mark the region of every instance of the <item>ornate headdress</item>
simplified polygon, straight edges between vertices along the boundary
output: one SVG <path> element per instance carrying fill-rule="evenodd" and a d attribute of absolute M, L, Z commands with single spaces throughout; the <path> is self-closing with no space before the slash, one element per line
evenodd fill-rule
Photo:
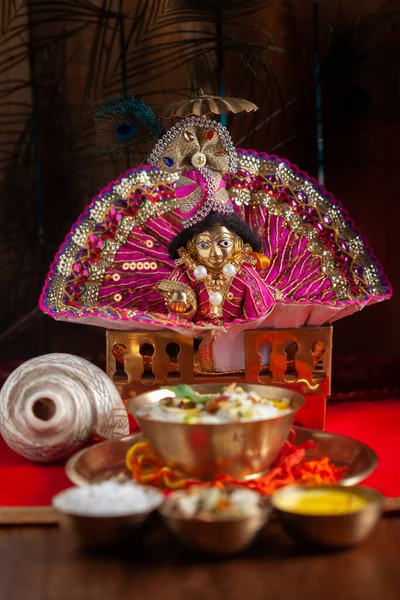
<path fill-rule="evenodd" d="M 223 174 L 236 172 L 238 159 L 230 134 L 224 126 L 214 121 L 199 117 L 189 117 L 184 119 L 170 129 L 158 142 L 149 158 L 151 164 L 172 172 L 180 172 L 181 176 L 176 185 L 176 196 L 180 201 L 179 207 L 182 215 L 183 227 L 189 227 L 204 219 L 211 212 L 218 212 L 222 214 L 231 214 L 233 210 L 222 176 Z"/>
<path fill-rule="evenodd" d="M 199 95 L 189 100 L 169 105 L 163 110 L 166 117 L 177 115 L 184 118 L 165 133 L 156 145 L 148 159 L 150 164 L 171 172 L 179 172 L 181 176 L 176 185 L 176 196 L 180 201 L 179 207 L 182 215 L 183 227 L 194 226 L 212 212 L 223 214 L 232 214 L 234 210 L 224 183 L 223 176 L 228 173 L 234 174 L 238 166 L 238 157 L 229 131 L 220 123 L 206 117 L 208 113 L 238 112 L 258 109 L 254 104 L 234 98 L 221 99 L 211 96 L 206 96 L 199 89 Z"/>

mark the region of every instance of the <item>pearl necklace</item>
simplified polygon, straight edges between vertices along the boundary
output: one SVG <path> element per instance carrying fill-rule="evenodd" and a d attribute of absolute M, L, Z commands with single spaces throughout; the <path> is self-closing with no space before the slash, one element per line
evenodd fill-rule
<path fill-rule="evenodd" d="M 227 263 L 222 267 L 221 272 L 215 280 L 209 273 L 206 267 L 197 263 L 188 252 L 185 248 L 178 249 L 179 258 L 174 260 L 177 266 L 185 265 L 192 272 L 195 279 L 201 281 L 204 285 L 209 296 L 209 301 L 212 307 L 212 313 L 216 316 L 222 317 L 222 304 L 224 296 L 222 292 L 226 292 L 233 278 L 237 273 L 243 261 L 246 260 L 253 264 L 253 259 L 249 254 L 252 250 L 250 244 L 245 244 L 238 253 L 234 254 L 234 259 L 231 263 Z"/>
<path fill-rule="evenodd" d="M 223 300 L 223 295 L 218 290 L 218 288 L 222 288 L 225 284 L 235 276 L 237 272 L 237 267 L 231 263 L 226 263 L 222 269 L 222 278 L 220 274 L 216 281 L 212 278 L 205 267 L 201 265 L 196 266 L 193 270 L 194 277 L 198 280 L 202 280 L 206 287 L 212 287 L 217 288 L 212 291 L 208 291 L 210 304 L 214 307 L 213 312 L 217 314 L 220 312 L 219 308 Z"/>

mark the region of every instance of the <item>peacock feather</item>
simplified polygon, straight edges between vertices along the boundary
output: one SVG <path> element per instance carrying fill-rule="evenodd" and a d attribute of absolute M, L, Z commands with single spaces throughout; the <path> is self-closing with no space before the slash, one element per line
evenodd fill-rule
<path fill-rule="evenodd" d="M 115 98 L 107 101 L 97 107 L 94 122 L 95 120 L 96 143 L 98 149 L 102 154 L 111 155 L 118 155 L 131 144 L 141 142 L 157 139 L 165 132 L 161 123 L 153 111 L 142 99 L 135 98 L 133 94 L 126 99 L 120 98 Z"/>

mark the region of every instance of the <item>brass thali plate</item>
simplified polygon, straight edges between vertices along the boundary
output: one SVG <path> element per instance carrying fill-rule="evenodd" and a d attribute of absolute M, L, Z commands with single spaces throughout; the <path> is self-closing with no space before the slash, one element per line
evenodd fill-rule
<path fill-rule="evenodd" d="M 347 467 L 340 484 L 345 486 L 356 485 L 362 481 L 375 470 L 378 461 L 375 452 L 368 446 L 351 438 L 332 433 L 295 427 L 296 436 L 294 444 L 298 446 L 310 440 L 315 446 L 306 450 L 305 460 L 317 459 L 328 456 L 334 465 Z M 127 481 L 131 475 L 125 464 L 125 457 L 128 449 L 134 444 L 144 439 L 140 432 L 126 437 L 107 441 L 85 448 L 70 458 L 66 465 L 66 473 L 70 480 L 79 487 L 107 480 Z"/>

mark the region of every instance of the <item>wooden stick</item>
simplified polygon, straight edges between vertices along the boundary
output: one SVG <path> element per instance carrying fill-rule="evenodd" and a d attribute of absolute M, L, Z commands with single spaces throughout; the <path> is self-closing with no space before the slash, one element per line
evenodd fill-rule
<path fill-rule="evenodd" d="M 55 510 L 50 506 L 25 506 L 23 507 L 0 507 L 0 525 L 23 525 L 46 524 L 58 524 L 59 519 Z"/>

